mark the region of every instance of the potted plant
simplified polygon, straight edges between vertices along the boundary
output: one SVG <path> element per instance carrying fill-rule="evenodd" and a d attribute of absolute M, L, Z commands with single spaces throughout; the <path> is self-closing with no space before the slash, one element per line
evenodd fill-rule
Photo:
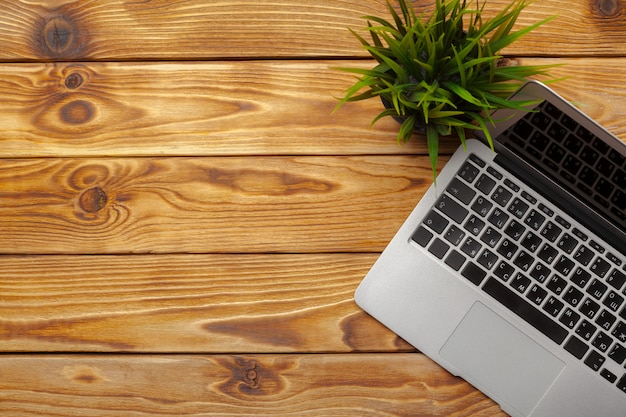
<path fill-rule="evenodd" d="M 467 129 L 476 129 L 483 132 L 489 143 L 493 147 L 488 125 L 494 122 L 490 116 L 494 110 L 503 108 L 524 109 L 531 103 L 508 100 L 508 96 L 530 77 L 546 73 L 551 66 L 520 66 L 506 65 L 500 51 L 524 35 L 553 18 L 549 18 L 524 28 L 513 30 L 513 26 L 521 12 L 530 3 L 525 0 L 515 0 L 489 20 L 483 16 L 486 1 L 469 2 L 465 0 L 436 0 L 432 13 L 417 15 L 410 1 L 399 0 L 400 14 L 387 2 L 393 20 L 372 16 L 366 16 L 371 43 L 355 32 L 351 31 L 378 64 L 373 69 L 353 68 L 337 68 L 359 75 L 358 81 L 346 91 L 337 108 L 350 101 L 378 98 L 385 104 L 385 109 L 373 119 L 372 124 L 383 117 L 390 116 L 401 122 L 397 137 L 399 143 L 406 143 L 416 130 L 426 134 L 427 146 L 434 178 L 436 174 L 439 137 L 456 134 L 464 145 Z"/>

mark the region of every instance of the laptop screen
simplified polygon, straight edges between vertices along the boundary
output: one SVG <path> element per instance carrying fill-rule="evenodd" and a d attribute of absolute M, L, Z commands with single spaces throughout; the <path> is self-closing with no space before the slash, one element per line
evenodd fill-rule
<path fill-rule="evenodd" d="M 613 147 L 609 140 L 598 137 L 589 128 L 545 100 L 534 112 L 530 112 L 502 133 L 496 140 L 503 147 L 574 196 L 607 222 L 626 234 L 626 147 L 619 141 Z M 562 207 L 569 212 L 568 207 Z"/>

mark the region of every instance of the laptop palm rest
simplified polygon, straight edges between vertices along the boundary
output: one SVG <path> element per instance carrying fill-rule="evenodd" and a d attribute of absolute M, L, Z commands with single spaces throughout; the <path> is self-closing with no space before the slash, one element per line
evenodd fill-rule
<path fill-rule="evenodd" d="M 500 402 L 502 408 L 511 407 L 524 415 L 529 415 L 553 383 L 566 365 L 560 360 L 501 317 L 481 303 L 476 302 L 458 326 L 440 351 L 441 356 L 457 368 L 468 381 Z"/>

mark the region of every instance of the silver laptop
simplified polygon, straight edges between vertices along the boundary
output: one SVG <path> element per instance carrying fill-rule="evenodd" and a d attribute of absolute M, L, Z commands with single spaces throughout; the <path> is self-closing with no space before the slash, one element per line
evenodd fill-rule
<path fill-rule="evenodd" d="M 497 402 L 511 416 L 556 417 L 626 417 L 626 145 L 541 83 L 531 82 L 524 85 L 511 99 L 537 101 L 531 111 L 499 111 L 492 117 L 499 122 L 492 132 L 495 152 L 480 139 L 468 140 L 466 149 L 458 149 L 437 178 L 359 286 L 354 297 L 360 307 L 452 373 L 462 377 Z"/>

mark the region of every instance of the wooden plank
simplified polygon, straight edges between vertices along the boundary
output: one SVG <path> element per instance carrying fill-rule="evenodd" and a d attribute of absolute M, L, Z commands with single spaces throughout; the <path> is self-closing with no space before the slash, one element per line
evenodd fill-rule
<path fill-rule="evenodd" d="M 349 61 L 291 62 L 268 61 L 263 62 L 161 63 L 81 63 L 0 65 L 0 157 L 78 156 L 233 155 L 295 155 L 426 154 L 425 139 L 417 135 L 408 145 L 399 146 L 395 138 L 399 124 L 389 118 L 370 128 L 370 122 L 382 107 L 375 100 L 349 104 L 332 114 L 341 92 L 353 82 L 352 76 L 329 68 L 333 66 L 372 66 L 370 62 Z M 569 77 L 553 86 L 570 100 L 583 104 L 582 109 L 626 141 L 626 95 L 619 77 L 606 77 L 612 73 L 619 73 L 626 64 L 625 58 L 588 59 L 518 59 L 523 64 L 559 63 L 564 65 L 553 70 L 555 76 Z M 448 155 L 458 146 L 458 140 L 450 139 L 442 142 L 441 152 Z"/>
<path fill-rule="evenodd" d="M 295 2 L 288 0 L 231 0 L 227 2 L 209 2 L 202 0 L 170 2 L 93 1 L 40 2 L 36 4 L 26 1 L 15 0 L 3 2 L 3 13 L 0 19 L 0 31 L 4 34 L 0 43 L 0 59 L 12 61 L 35 60 L 165 60 L 188 59 L 348 56 L 361 49 L 346 27 L 364 26 L 361 15 L 382 14 L 386 11 L 385 3 L 372 0 L 361 2 L 303 0 Z"/>
<path fill-rule="evenodd" d="M 9 157 L 33 156 L 142 155 L 239 155 L 355 154 L 425 153 L 424 140 L 401 147 L 396 142 L 398 123 L 390 119 L 370 127 L 370 122 L 383 108 L 377 101 L 349 104 L 333 115 L 340 94 L 352 84 L 354 76 L 329 68 L 333 66 L 360 64 L 356 62 L 291 62 L 270 61 L 262 62 L 174 63 L 81 63 L 0 65 L 0 156 Z M 458 141 L 447 141 L 452 144 L 444 148 L 444 153 L 457 146 Z"/>
<path fill-rule="evenodd" d="M 0 160 L 0 253 L 17 254 L 68 253 L 72 254 L 217 252 L 225 253 L 278 252 L 378 252 L 383 249 L 431 183 L 432 175 L 427 157 L 392 156 L 355 156 L 351 157 L 263 157 L 60 159 L 56 158 Z"/>
<path fill-rule="evenodd" d="M 235 352 L 244 353 L 390 351 L 414 351 L 409 345 L 359 309 L 352 299 L 354 291 L 378 255 L 374 254 L 284 255 L 260 255 L 28 256 L 2 256 L 0 278 L 0 351 L 39 352 L 53 351 L 74 352 Z"/>
<path fill-rule="evenodd" d="M 62 61 L 75 60 L 160 60 L 244 58 L 344 57 L 365 56 L 365 52 L 347 29 L 359 30 L 365 27 L 364 15 L 389 16 L 384 2 L 375 0 L 352 1 L 332 0 L 301 0 L 296 2 L 288 0 L 231 0 L 227 2 L 210 2 L 194 0 L 172 2 L 160 1 L 145 2 L 101 1 L 30 2 L 25 0 L 3 1 L 3 12 L 0 18 L 0 61 L 52 60 Z M 626 36 L 622 31 L 625 21 L 619 3 L 614 1 L 592 2 L 588 1 L 542 0 L 531 5 L 521 16 L 520 24 L 526 26 L 558 13 L 558 19 L 530 34 L 507 50 L 511 55 L 574 56 L 623 56 L 626 52 Z M 510 0 L 488 0 L 486 16 L 490 16 L 509 4 Z M 431 11 L 433 0 L 420 0 L 415 2 L 418 11 Z"/>
<path fill-rule="evenodd" d="M 0 409 L 5 415 L 34 416 L 80 416 L 116 417 L 142 415 L 179 416 L 183 415 L 206 416 L 353 416 L 357 417 L 392 416 L 411 416 L 506 417 L 497 405 L 463 381 L 446 373 L 421 354 L 395 354 L 325 355 L 259 355 L 247 356 L 167 355 L 92 356 L 88 355 L 5 355 L 0 358 Z"/>

